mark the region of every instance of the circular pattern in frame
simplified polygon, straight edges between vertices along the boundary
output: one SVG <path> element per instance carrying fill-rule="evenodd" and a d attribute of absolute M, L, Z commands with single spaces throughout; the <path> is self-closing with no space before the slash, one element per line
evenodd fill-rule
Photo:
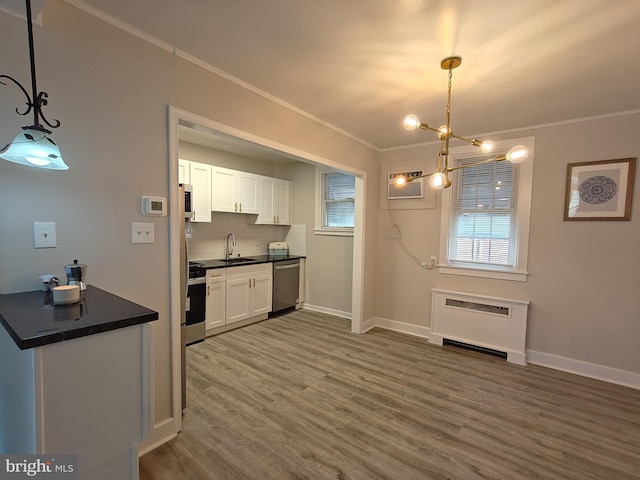
<path fill-rule="evenodd" d="M 579 189 L 580 199 L 586 203 L 594 205 L 606 203 L 616 195 L 617 191 L 617 185 L 615 181 L 609 177 L 601 175 L 588 178 L 580 184 Z"/>

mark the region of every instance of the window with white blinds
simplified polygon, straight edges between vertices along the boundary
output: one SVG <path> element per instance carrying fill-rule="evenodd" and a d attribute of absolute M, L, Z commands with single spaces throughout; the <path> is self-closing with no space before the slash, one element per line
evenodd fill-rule
<path fill-rule="evenodd" d="M 318 178 L 318 203 L 319 205 L 316 223 L 316 231 L 332 232 L 352 234 L 354 226 L 355 200 L 355 176 L 340 172 L 332 171 L 320 170 Z"/>
<path fill-rule="evenodd" d="M 454 173 L 451 196 L 451 216 L 449 240 L 449 262 L 454 264 L 459 262 L 490 266 L 514 266 L 517 243 L 518 182 L 518 165 L 504 161 L 499 163 L 494 162 L 458 170 Z M 470 158 L 456 161 L 457 166 L 477 162 L 484 158 Z"/>
<path fill-rule="evenodd" d="M 529 149 L 529 159 L 519 164 L 513 164 L 506 161 L 494 162 L 458 169 L 453 172 L 451 187 L 442 191 L 440 255 L 439 269 L 441 273 L 519 281 L 527 281 L 527 269 L 528 249 L 535 141 L 534 136 L 495 142 L 495 149 L 491 156 L 478 156 L 478 149 L 470 145 L 450 148 L 451 161 L 454 167 L 491 158 L 496 154 L 505 152 L 514 145 L 522 144 Z"/>

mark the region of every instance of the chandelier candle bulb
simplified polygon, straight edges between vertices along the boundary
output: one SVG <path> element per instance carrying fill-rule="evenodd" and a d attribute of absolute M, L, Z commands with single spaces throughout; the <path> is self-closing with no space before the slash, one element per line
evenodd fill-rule
<path fill-rule="evenodd" d="M 403 122 L 403 125 L 406 130 L 413 130 L 417 129 L 420 125 L 420 121 L 417 116 L 413 114 L 408 114 L 405 118 Z"/>
<path fill-rule="evenodd" d="M 515 164 L 520 163 L 524 161 L 528 158 L 528 152 L 527 148 L 522 145 L 517 145 L 509 150 L 509 151 L 506 155 L 506 159 L 510 162 Z"/>

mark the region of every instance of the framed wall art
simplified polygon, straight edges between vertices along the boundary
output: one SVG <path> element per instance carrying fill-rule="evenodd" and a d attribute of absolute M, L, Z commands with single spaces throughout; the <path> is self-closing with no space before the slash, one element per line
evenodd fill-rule
<path fill-rule="evenodd" d="M 567 172 L 564 220 L 571 221 L 616 220 L 627 221 L 631 219 L 631 211 L 635 165 L 636 158 L 619 159 L 589 162 L 573 163 L 567 165 Z"/>

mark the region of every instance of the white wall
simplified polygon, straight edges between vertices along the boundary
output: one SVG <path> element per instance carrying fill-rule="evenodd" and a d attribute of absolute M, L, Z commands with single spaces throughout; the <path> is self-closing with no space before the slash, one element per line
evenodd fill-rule
<path fill-rule="evenodd" d="M 294 224 L 306 224 L 307 248 L 305 304 L 311 307 L 343 316 L 350 316 L 352 308 L 353 237 L 314 235 L 316 189 L 315 166 L 306 164 L 297 164 L 288 168 L 289 179 L 293 181 L 293 195 L 292 216 Z"/>
<path fill-rule="evenodd" d="M 640 260 L 638 250 L 640 243 L 640 194 L 637 187 L 640 175 L 636 173 L 636 188 L 631 221 L 614 221 L 564 222 L 563 216 L 567 163 L 634 157 L 640 157 L 640 145 L 637 140 L 640 123 L 640 114 L 635 114 L 580 122 L 513 133 L 511 137 L 536 136 L 535 159 L 528 270 L 530 274 L 525 283 L 447 275 L 422 269 L 402 253 L 397 243 L 384 235 L 390 222 L 387 211 L 379 210 L 379 233 L 376 313 L 380 317 L 430 328 L 431 288 L 442 288 L 531 301 L 526 348 L 530 351 L 555 356 L 628 372 L 640 373 L 640 350 L 637 346 L 640 331 L 639 312 Z M 440 198 L 438 193 L 436 210 L 410 210 L 394 212 L 406 242 L 424 259 L 439 252 Z M 382 162 L 406 161 L 437 155 L 438 144 L 424 147 L 386 152 L 381 157 Z"/>
<path fill-rule="evenodd" d="M 0 294 L 37 289 L 37 276 L 44 273 L 63 275 L 63 266 L 75 258 L 88 265 L 88 282 L 158 311 L 160 319 L 154 323 L 155 347 L 156 425 L 172 421 L 171 393 L 168 217 L 151 219 L 140 215 L 140 196 L 145 194 L 169 197 L 167 106 L 173 106 L 307 153 L 311 157 L 339 165 L 348 159 L 349 166 L 370 173 L 370 190 L 376 192 L 377 153 L 327 128 L 81 12 L 62 2 L 47 2 L 43 12 L 44 28 L 34 29 L 39 86 L 50 95 L 45 115 L 62 120 L 62 126 L 53 133 L 71 170 L 64 172 L 41 171 L 0 161 Z M 2 71 L 27 83 L 29 72 L 25 21 L 0 13 L 0 39 L 3 45 L 13 45 L 3 51 Z M 30 118 L 16 115 L 14 110 L 25 102 L 14 86 L 0 86 L 0 134 L 7 143 Z M 37 251 L 32 248 L 32 225 L 35 220 L 57 222 L 58 248 Z M 367 198 L 368 244 L 365 252 L 365 271 L 373 276 L 375 245 L 375 198 Z M 131 245 L 130 222 L 151 220 L 155 225 L 155 245 Z M 373 285 L 365 288 L 365 318 L 374 317 Z"/>

